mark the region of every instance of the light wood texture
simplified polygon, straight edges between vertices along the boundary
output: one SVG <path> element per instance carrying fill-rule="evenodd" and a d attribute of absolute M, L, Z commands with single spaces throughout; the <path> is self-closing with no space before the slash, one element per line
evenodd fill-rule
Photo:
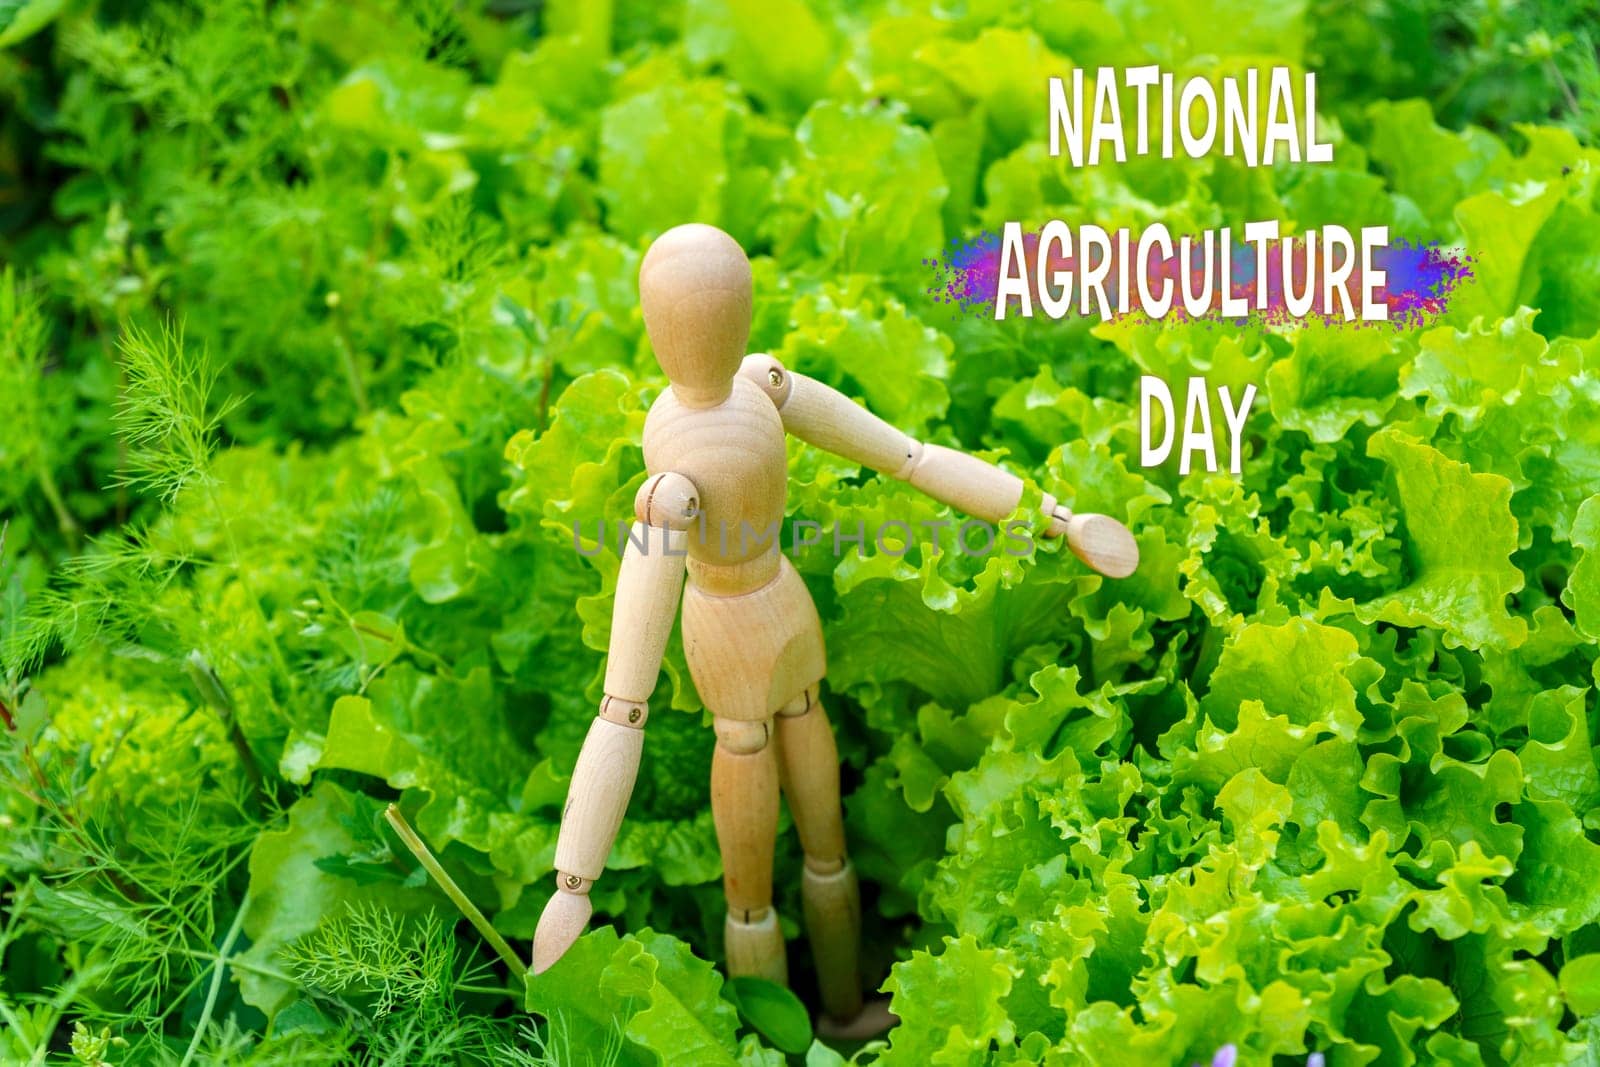
<path fill-rule="evenodd" d="M 637 521 L 652 526 L 681 531 L 689 529 L 699 514 L 698 488 L 689 479 L 675 472 L 662 472 L 649 478 L 640 486 L 635 499 L 635 513 Z"/>
<path fill-rule="evenodd" d="M 745 720 L 764 720 L 825 675 L 826 661 L 820 620 L 805 584 L 786 557 L 780 557 L 776 576 L 761 589 L 735 596 L 714 596 L 691 583 L 683 597 L 683 637 L 687 664 L 703 703 L 717 717 Z"/>
<path fill-rule="evenodd" d="M 761 918 L 748 922 L 736 918 L 731 912 L 725 919 L 725 951 L 727 959 L 727 969 L 730 976 L 751 976 L 763 978 L 787 986 L 788 980 L 785 944 L 775 911 L 769 909 Z"/>
<path fill-rule="evenodd" d="M 668 230 L 654 241 L 641 263 L 639 282 L 641 307 L 653 350 L 680 401 L 693 406 L 714 405 L 727 395 L 729 384 L 745 354 L 751 319 L 751 271 L 743 249 L 727 234 L 711 226 L 691 223 Z"/>
<path fill-rule="evenodd" d="M 532 957 L 532 970 L 535 975 L 541 974 L 562 957 L 585 930 L 592 915 L 593 907 L 586 882 L 580 891 L 574 892 L 561 886 L 547 904 L 541 916 L 535 932 Z M 558 880 L 566 877 L 558 873 Z"/>
<path fill-rule="evenodd" d="M 758 753 L 772 741 L 774 735 L 770 720 L 752 721 L 718 718 L 713 721 L 718 747 L 739 755 Z"/>
<path fill-rule="evenodd" d="M 647 702 L 657 682 L 661 662 L 679 602 L 685 570 L 686 533 L 635 523 L 623 557 L 613 605 L 612 630 L 604 684 L 606 694 L 625 700 Z"/>
<path fill-rule="evenodd" d="M 599 878 L 626 809 L 636 777 L 645 732 L 598 717 L 593 720 L 573 772 L 555 854 L 555 867 L 559 873 L 591 880 Z"/>
<path fill-rule="evenodd" d="M 847 862 L 833 873 L 821 874 L 807 867 L 802 874 L 802 896 L 805 928 L 817 970 L 819 990 L 825 1013 L 834 1019 L 849 1020 L 858 1014 L 863 1004 L 858 962 L 860 935 L 860 910 L 858 882 L 853 866 Z"/>
<path fill-rule="evenodd" d="M 1045 533 L 1047 537 L 1066 537 L 1070 550 L 1091 569 L 1113 578 L 1126 577 L 1136 571 L 1139 561 L 1139 550 L 1132 534 L 1124 524 L 1108 516 L 1089 513 L 1077 515 L 1047 494 L 1044 498 L 1044 510 L 1051 518 Z"/>
<path fill-rule="evenodd" d="M 769 550 L 747 561 L 719 564 L 697 558 L 691 554 L 687 562 L 688 579 L 691 588 L 708 596 L 733 597 L 764 587 L 776 578 L 780 569 L 781 553 Z"/>
<path fill-rule="evenodd" d="M 768 354 L 753 354 L 745 357 L 737 374 L 753 383 L 764 392 L 777 408 L 782 409 L 788 400 L 792 386 L 792 379 L 782 362 Z"/>
<path fill-rule="evenodd" d="M 771 356 L 751 356 L 742 363 L 739 375 L 760 387 L 779 408 L 785 429 L 811 444 L 912 484 L 915 488 L 974 517 L 997 523 L 1009 517 L 1020 503 L 1024 485 L 1020 478 L 980 459 L 941 446 L 922 444 L 827 385 L 788 369 Z"/>
<path fill-rule="evenodd" d="M 816 1021 L 815 1031 L 817 1036 L 830 1042 L 864 1042 L 880 1036 L 899 1024 L 899 1019 L 890 1009 L 890 1000 L 882 998 L 876 998 L 866 1002 L 854 1018 L 839 1020 L 825 1014 Z"/>
<path fill-rule="evenodd" d="M 765 354 L 748 356 L 739 367 L 739 379 L 756 387 L 779 409 L 784 429 L 811 444 L 897 478 L 965 514 L 997 525 L 1016 512 L 1025 490 L 1023 479 L 983 460 L 943 446 L 920 443 L 830 387 L 786 368 L 775 358 Z M 1138 567 L 1137 547 L 1125 526 L 1105 515 L 1074 516 L 1047 495 L 1040 516 L 1043 536 L 1067 536 L 1070 549 L 1091 568 L 1112 577 L 1125 577 Z"/>
<path fill-rule="evenodd" d="M 771 906 L 774 849 L 779 808 L 779 780 L 774 748 L 769 744 L 755 751 L 736 751 L 726 745 L 721 737 L 714 751 L 711 775 L 711 799 L 715 829 L 723 860 L 725 894 L 730 915 L 755 918 Z"/>
<path fill-rule="evenodd" d="M 1024 485 L 1020 478 L 973 456 L 937 445 L 923 445 L 906 480 L 917 489 L 973 517 L 998 524 L 1013 514 L 1021 501 Z"/>
<path fill-rule="evenodd" d="M 746 364 L 741 373 L 756 381 L 766 380 L 774 370 L 787 377 L 788 394 L 780 409 L 783 425 L 791 433 L 810 444 L 892 476 L 902 477 L 915 453 L 915 440 L 839 392 L 802 374 L 786 370 L 770 356 Z"/>
<path fill-rule="evenodd" d="M 799 714 L 780 714 L 775 718 L 782 786 L 809 867 L 819 870 L 836 870 L 844 861 L 846 850 L 840 798 L 840 767 L 835 738 L 826 714 L 821 705 L 803 696 L 796 702 L 805 705 Z"/>
<path fill-rule="evenodd" d="M 628 701 L 606 695 L 602 699 L 598 715 L 602 718 L 618 725 L 642 729 L 646 724 L 648 716 L 648 705 L 641 702 Z"/>
<path fill-rule="evenodd" d="M 648 481 L 634 502 L 644 518 L 635 524 L 621 563 L 614 603 L 604 698 L 587 734 L 569 786 L 554 860 L 559 888 L 546 905 L 535 933 L 534 966 L 537 974 L 559 959 L 582 932 L 593 912 L 587 894 L 592 882 L 600 877 L 629 802 L 640 764 L 648 706 L 681 596 L 685 572 L 686 534 L 668 526 L 694 509 L 695 486 L 680 475 L 668 472 Z M 647 522 L 654 510 L 662 513 L 660 526 Z"/>
<path fill-rule="evenodd" d="M 672 389 L 663 392 L 652 405 L 642 434 L 645 463 L 650 472 L 674 471 L 689 479 L 698 490 L 700 511 L 689 532 L 689 551 L 694 558 L 721 565 L 745 561 L 776 550 L 773 536 L 762 536 L 783 520 L 787 489 L 787 454 L 782 419 L 762 391 L 743 378 L 733 379 L 728 395 L 715 406 L 697 407 L 684 404 Z"/>
<path fill-rule="evenodd" d="M 826 1013 L 837 1019 L 850 1019 L 860 1011 L 862 1002 L 859 968 L 860 913 L 859 892 L 855 873 L 847 858 L 840 797 L 840 776 L 837 746 L 824 709 L 809 690 L 776 716 L 777 744 L 782 771 L 781 782 L 805 855 L 801 886 L 806 930 L 817 969 L 819 989 Z"/>
<path fill-rule="evenodd" d="M 1075 514 L 1068 520 L 1066 534 L 1069 549 L 1090 568 L 1109 577 L 1122 578 L 1131 575 L 1139 565 L 1139 549 L 1132 534 L 1125 525 L 1107 516 L 1098 514 Z"/>

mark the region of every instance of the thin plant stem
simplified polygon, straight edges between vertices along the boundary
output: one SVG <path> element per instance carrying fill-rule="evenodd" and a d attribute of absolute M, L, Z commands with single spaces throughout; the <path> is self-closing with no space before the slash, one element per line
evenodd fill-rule
<path fill-rule="evenodd" d="M 205 482 L 208 502 L 223 531 L 235 575 L 262 625 L 273 660 L 288 684 L 292 686 L 294 677 L 264 608 L 243 563 L 243 558 L 236 540 L 230 515 L 224 510 L 217 488 L 217 483 L 207 475 Z M 270 697 L 270 682 L 268 688 Z"/>
<path fill-rule="evenodd" d="M 243 770 L 249 780 L 257 803 L 264 803 L 267 797 L 267 790 L 260 768 L 235 715 L 232 698 L 208 661 L 199 650 L 192 650 L 184 662 L 185 669 L 203 699 L 216 713 L 221 720 Z"/>
<path fill-rule="evenodd" d="M 237 971 L 242 971 L 290 984 L 299 981 L 294 976 L 280 969 L 240 958 L 228 962 Z M 217 962 L 220 958 L 218 953 L 179 946 L 171 949 L 170 953 L 198 960 Z"/>
<path fill-rule="evenodd" d="M 248 894 L 241 902 L 231 925 L 217 954 L 206 999 L 190 1043 L 179 1067 L 188 1067 L 197 1052 L 211 1019 L 232 948 L 242 928 L 242 923 L 249 900 Z"/>
<path fill-rule="evenodd" d="M 526 982 L 527 968 L 519 956 L 459 887 L 408 823 L 395 804 L 390 803 L 384 811 L 385 818 L 403 842 L 461 912 L 503 960 L 519 982 Z"/>
<path fill-rule="evenodd" d="M 552 356 L 547 358 L 545 370 L 542 379 L 539 400 L 537 428 L 539 433 L 543 434 L 547 428 L 548 413 L 550 397 L 555 369 L 555 360 Z"/>
<path fill-rule="evenodd" d="M 1545 63 L 1548 70 L 1554 77 L 1574 117 L 1577 118 L 1581 113 L 1582 107 L 1563 74 L 1553 59 L 1547 59 Z"/>
<path fill-rule="evenodd" d="M 239 958 L 228 960 L 229 965 L 236 971 L 242 971 L 290 984 L 298 983 L 299 979 L 283 970 L 266 965 Z M 514 997 L 520 994 L 518 990 L 497 986 L 485 986 L 470 984 L 459 984 L 452 987 L 458 992 L 474 994 L 500 995 Z M 219 958 L 218 954 L 185 947 L 171 949 L 172 953 L 195 959 L 216 962 Z"/>
<path fill-rule="evenodd" d="M 71 550 L 76 552 L 80 543 L 80 526 L 67 506 L 53 472 L 48 463 L 41 458 L 36 464 L 36 471 L 39 485 L 50 506 L 60 531 L 66 539 Z"/>
<path fill-rule="evenodd" d="M 370 414 L 369 402 L 363 378 L 357 358 L 353 339 L 341 304 L 335 304 L 332 309 L 332 317 L 335 323 L 337 344 L 345 376 L 360 417 L 365 418 Z"/>

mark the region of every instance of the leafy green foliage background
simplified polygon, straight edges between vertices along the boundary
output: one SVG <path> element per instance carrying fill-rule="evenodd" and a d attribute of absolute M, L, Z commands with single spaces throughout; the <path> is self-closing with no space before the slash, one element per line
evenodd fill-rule
<path fill-rule="evenodd" d="M 378 817 L 393 798 L 506 937 L 526 940 L 545 900 L 565 783 L 596 702 L 617 557 L 574 552 L 571 523 L 623 517 L 642 474 L 638 431 L 661 382 L 635 309 L 637 260 L 654 233 L 689 218 L 721 224 L 753 253 L 758 300 L 752 346 L 844 389 L 910 433 L 993 456 L 1077 509 L 1115 513 L 1136 529 L 1145 563 L 1133 579 L 1108 584 L 1050 545 L 1024 560 L 943 552 L 797 557 L 825 619 L 852 847 L 866 890 L 866 967 L 903 1021 L 862 1063 L 1190 1063 L 1233 1041 L 1246 1064 L 1322 1050 L 1330 1063 L 1595 1063 L 1600 1053 L 1600 785 L 1595 667 L 1600 627 L 1600 161 L 1592 4 L 797 3 L 77 3 L 0 1 L 0 508 L 9 522 L 0 565 L 4 791 L 0 791 L 0 1058 L 8 1062 L 781 1063 L 721 989 L 719 869 L 705 792 L 712 737 L 675 648 L 656 695 L 639 787 L 596 899 L 600 926 L 526 993 L 455 914 Z M 1054 216 L 1190 229 L 1276 216 L 1295 226 L 1389 224 L 1397 235 L 1466 245 L 1477 277 L 1428 329 L 1255 329 L 957 319 L 927 298 L 924 258 L 986 225 Z M 1317 70 L 1334 165 L 1248 171 L 1221 157 L 1071 170 L 1046 156 L 1043 83 L 1069 67 L 1159 62 L 1183 75 L 1280 61 Z M 1239 477 L 1138 468 L 1138 374 L 1261 388 Z M 949 517 L 904 487 L 795 445 L 791 512 L 825 524 Z M 777 877 L 797 990 L 812 997 L 794 890 L 800 857 L 786 834 Z"/>

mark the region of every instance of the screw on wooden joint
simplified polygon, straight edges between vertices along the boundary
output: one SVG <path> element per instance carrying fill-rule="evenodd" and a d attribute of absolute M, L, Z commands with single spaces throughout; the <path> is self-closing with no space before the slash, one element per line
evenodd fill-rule
<path fill-rule="evenodd" d="M 583 880 L 581 877 L 575 874 L 567 874 L 564 879 L 564 883 L 567 889 L 574 891 L 581 887 Z"/>
<path fill-rule="evenodd" d="M 780 387 L 783 383 L 783 376 L 782 371 L 775 367 L 770 369 L 768 375 L 770 384 L 774 387 Z"/>
<path fill-rule="evenodd" d="M 638 521 L 651 525 L 665 525 L 674 529 L 681 529 L 680 521 L 686 524 L 699 513 L 699 502 L 692 483 L 680 475 L 664 473 L 649 478 L 641 487 L 635 499 L 635 514 Z M 662 494 L 664 489 L 677 500 Z"/>
<path fill-rule="evenodd" d="M 648 714 L 648 706 L 640 702 L 628 701 L 608 695 L 603 699 L 599 709 L 599 717 L 617 725 L 638 728 L 642 728 Z"/>

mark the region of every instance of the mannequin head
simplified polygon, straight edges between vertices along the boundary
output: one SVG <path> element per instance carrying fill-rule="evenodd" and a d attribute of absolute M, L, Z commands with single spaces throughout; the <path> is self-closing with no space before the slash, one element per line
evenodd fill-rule
<path fill-rule="evenodd" d="M 729 235 L 710 225 L 685 224 L 666 231 L 652 243 L 641 264 L 639 281 L 641 305 L 651 345 L 679 400 L 689 406 L 712 406 L 727 396 L 745 353 L 751 322 L 751 269 L 744 251 Z"/>

